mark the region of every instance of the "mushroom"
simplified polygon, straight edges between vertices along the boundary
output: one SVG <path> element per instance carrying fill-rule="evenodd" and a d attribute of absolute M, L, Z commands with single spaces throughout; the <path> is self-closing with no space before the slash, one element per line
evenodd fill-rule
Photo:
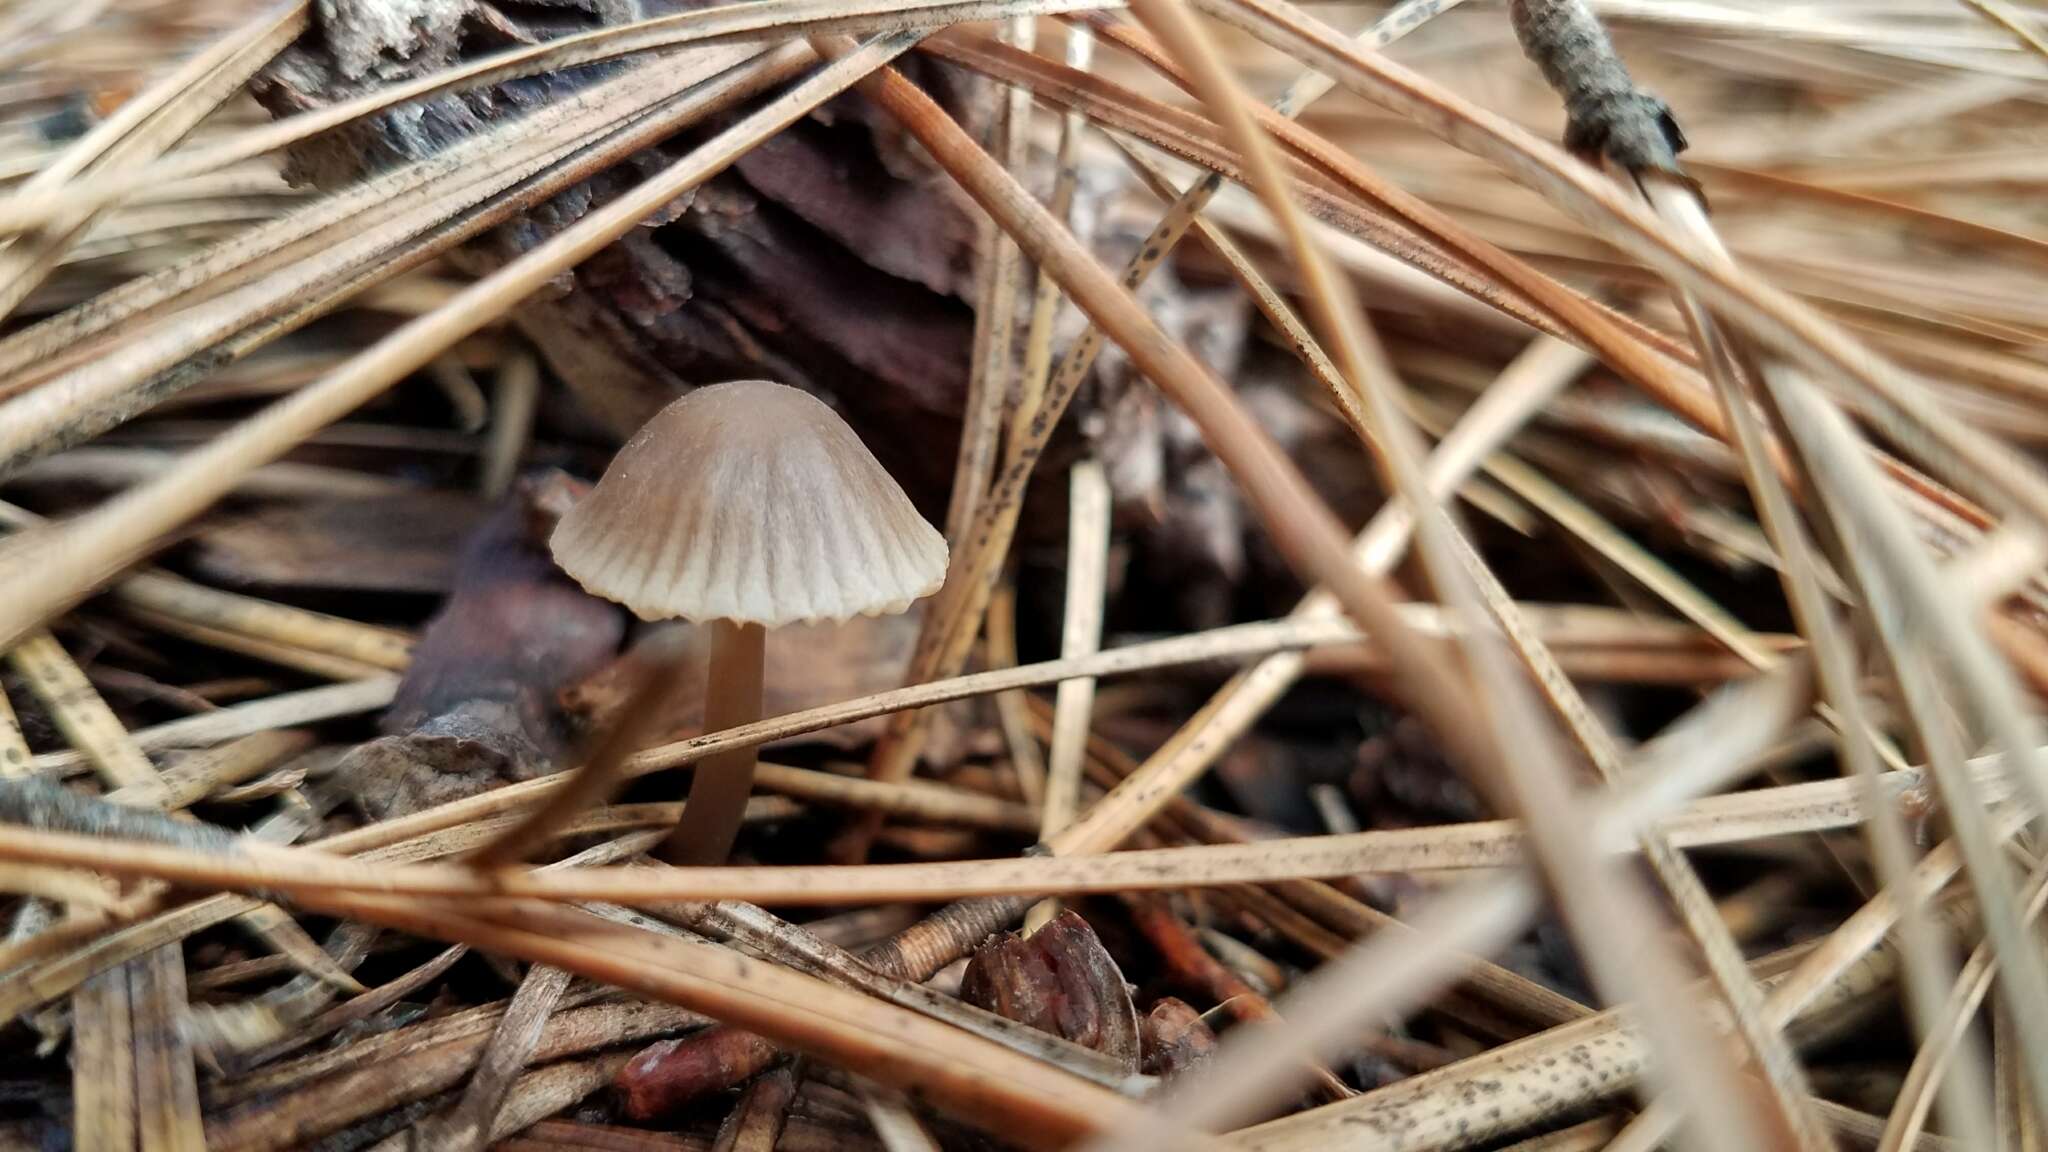
<path fill-rule="evenodd" d="M 645 620 L 707 621 L 714 630 L 704 711 L 705 731 L 718 731 L 760 720 L 765 632 L 783 625 L 898 613 L 941 586 L 948 566 L 947 544 L 834 410 L 802 390 L 766 381 L 736 381 L 697 389 L 659 412 L 621 449 L 593 491 L 562 517 L 549 543 L 557 563 L 589 592 L 620 603 Z M 725 861 L 739 829 L 757 758 L 752 748 L 714 755 L 697 764 L 682 819 L 658 852 L 671 863 L 714 864 Z"/>

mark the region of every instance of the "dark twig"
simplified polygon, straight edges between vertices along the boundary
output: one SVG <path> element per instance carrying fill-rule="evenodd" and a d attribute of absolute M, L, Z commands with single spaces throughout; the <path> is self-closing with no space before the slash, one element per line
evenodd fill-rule
<path fill-rule="evenodd" d="M 1600 22 L 1582 0 L 1512 0 L 1511 20 L 1526 55 L 1539 66 L 1548 83 L 1563 97 L 1569 119 L 1563 143 L 1575 153 L 1604 156 L 1627 170 L 1678 173 L 1677 153 L 1686 149 L 1686 140 L 1665 101 L 1637 87 Z"/>
<path fill-rule="evenodd" d="M 141 840 L 216 854 L 231 854 L 237 851 L 234 835 L 216 826 L 173 818 L 161 812 L 115 804 L 76 793 L 57 783 L 38 777 L 0 778 L 0 821 L 41 830 L 58 831 L 115 839 Z"/>

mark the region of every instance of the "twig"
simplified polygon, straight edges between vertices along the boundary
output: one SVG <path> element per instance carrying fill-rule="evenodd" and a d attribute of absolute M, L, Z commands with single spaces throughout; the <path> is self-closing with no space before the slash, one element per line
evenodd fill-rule
<path fill-rule="evenodd" d="M 1001 496 L 990 492 L 1002 442 L 1004 417 L 1016 393 L 1015 319 L 1023 269 L 1016 240 L 990 217 L 979 221 L 979 259 L 971 364 L 960 440 L 944 526 L 950 552 L 946 586 L 920 618 L 920 633 L 905 683 L 916 683 L 961 671 L 961 662 L 942 659 L 950 617 L 941 610 L 969 571 L 963 565 L 985 504 Z M 1014 179 L 1022 180 L 1029 153 L 1030 93 L 1010 87 L 996 92 L 990 149 Z M 871 777 L 887 781 L 904 779 L 923 745 L 922 714 L 908 713 L 893 717 L 873 755 Z M 848 825 L 827 848 L 828 858 L 841 863 L 861 863 L 882 823 L 879 813 L 865 813 Z M 1021 17 L 1004 23 L 998 34 L 1019 51 L 1029 53 L 1035 45 L 1036 21 Z M 1019 408 L 1017 419 L 1026 419 L 1036 408 Z"/>
<path fill-rule="evenodd" d="M 1511 10 L 1524 50 L 1539 63 L 1548 81 L 1564 96 L 1568 113 L 1567 146 L 1601 154 L 1637 177 L 1676 170 L 1676 154 L 1685 144 L 1666 105 L 1636 88 L 1598 21 L 1580 0 L 1516 0 Z M 1670 893 L 1689 931 L 1697 942 L 1735 1023 L 1734 1031 L 1763 1075 L 1771 1096 L 1779 1138 L 1813 1152 L 1833 1146 L 1816 1115 L 1803 1104 L 1809 1093 L 1802 1067 L 1776 1030 L 1761 1023 L 1760 998 L 1744 969 L 1742 954 L 1694 869 L 1666 838 L 1653 830 L 1642 840 L 1645 858 Z M 1612 786 L 1618 782 L 1618 757 L 1610 739 L 1540 642 L 1531 645 L 1510 603 L 1501 623 L 1600 775 Z M 1476 556 L 1470 566 L 1494 606 L 1509 603 Z M 1695 1117 L 1711 1116 L 1706 1099 L 1691 1101 Z M 1704 347 L 1701 359 L 1713 357 L 1715 349 Z"/>
<path fill-rule="evenodd" d="M 379 709 L 390 702 L 398 682 L 396 675 L 386 675 L 264 698 L 133 731 L 130 735 L 136 747 L 149 750 L 206 746 L 256 733 Z M 75 750 L 40 754 L 31 763 L 38 772 L 70 771 L 86 763 L 86 755 Z"/>
<path fill-rule="evenodd" d="M 487 500 L 502 497 L 510 488 L 529 438 L 540 395 L 540 365 L 534 353 L 522 351 L 513 355 L 501 368 L 495 380 L 489 437 L 478 489 Z"/>
<path fill-rule="evenodd" d="M 1349 876 L 1367 872 L 1507 867 L 1525 851 L 1521 832 L 1509 821 L 1119 852 L 1096 856 L 1030 856 L 1012 859 L 916 864 L 583 870 L 559 875 L 512 869 L 482 873 L 465 866 L 382 863 L 338 858 L 329 852 L 238 842 L 233 854 L 53 831 L 0 828 L 0 860 L 95 869 L 114 875 L 154 877 L 205 887 L 245 891 L 378 891 L 437 898 L 486 899 L 501 897 L 650 906 L 693 900 L 738 900 L 785 905 L 1161 889 Z M 1696 847 L 1856 824 L 1867 818 L 1854 781 L 1835 780 L 1709 797 L 1676 811 L 1665 808 L 1677 798 L 1668 784 L 1619 790 L 1601 817 L 1578 831 L 1598 851 L 1618 854 L 1629 848 L 1636 830 L 1652 820 L 1676 847 Z M 1919 772 L 1887 774 L 1884 789 L 1896 797 L 1920 785 Z M 1989 756 L 1972 767 L 1988 786 L 1997 780 L 1998 758 Z M 1688 780 L 1688 786 L 1718 786 L 1723 776 Z"/>
<path fill-rule="evenodd" d="M 237 1093 L 215 1103 L 229 1105 L 209 1116 L 207 1145 L 215 1150 L 295 1147 L 364 1119 L 455 1087 L 474 1068 L 503 1009 L 501 1005 L 358 1041 L 349 1047 L 307 1058 L 299 1064 L 258 1073 L 233 1086 Z M 703 1024 L 703 1016 L 665 1006 L 614 1003 L 588 1006 L 557 1014 L 549 1020 L 535 1053 L 536 1060 L 555 1060 L 619 1043 L 650 1038 Z M 243 1095 L 267 1088 L 292 1092 L 293 1108 L 279 1108 L 262 1099 Z"/>
<path fill-rule="evenodd" d="M 137 1148 L 137 1102 L 135 1096 L 135 1056 L 127 970 L 117 969 L 96 975 L 73 997 L 73 1135 L 79 1147 L 124 1152 Z"/>
<path fill-rule="evenodd" d="M 174 941 L 263 907 L 251 898 L 222 894 L 174 907 L 160 890 L 139 894 L 106 916 L 73 916 L 27 940 L 11 941 L 0 952 L 0 1006 L 19 1005 L 1 1014 L 10 1016 L 65 993 L 96 972 L 140 955 L 159 944 Z M 392 822 L 330 837 L 320 845 L 327 851 L 369 853 L 371 859 L 398 861 L 438 859 L 473 850 L 512 824 L 512 816 L 462 821 L 419 835 Z M 660 828 L 674 822 L 675 805 L 655 805 L 597 813 L 565 829 L 565 834 L 613 832 L 636 828 Z M 250 836 L 260 839 L 288 839 L 305 831 L 303 822 L 280 815 L 260 825 Z M 748 819 L 789 819 L 792 814 L 784 801 L 759 797 L 748 805 Z M 272 825 L 290 829 L 282 835 L 265 835 Z"/>
<path fill-rule="evenodd" d="M 226 287 L 203 283 L 207 296 L 184 309 L 177 325 L 143 325 L 139 334 L 91 357 L 76 351 L 56 359 L 63 371 L 5 404 L 0 462 L 10 466 L 68 445 L 127 419 L 150 402 L 193 383 L 204 371 L 308 322 L 345 299 L 415 266 L 642 145 L 778 78 L 792 64 L 789 53 L 770 53 L 744 65 L 745 50 L 714 50 L 687 71 L 637 69 L 579 94 L 528 125 L 520 121 L 478 139 L 471 164 L 452 163 L 460 154 L 420 162 L 428 181 L 297 242 L 285 252 L 298 260 L 267 259 L 241 265 Z M 668 98 L 677 79 L 687 86 L 683 96 Z"/>
<path fill-rule="evenodd" d="M 1057 283 L 1041 269 L 1036 272 L 1031 308 L 1026 333 L 1012 438 L 1028 435 L 1028 425 L 1040 409 L 1051 364 L 1053 329 L 1061 297 Z M 1082 135 L 1087 123 L 1080 113 L 1070 110 L 1060 119 L 1060 132 L 1053 159 L 1054 182 L 1049 204 L 1051 212 L 1071 229 L 1074 225 L 1073 206 L 1078 183 Z M 1070 23 L 1065 28 L 1065 60 L 1069 68 L 1087 71 L 1093 55 L 1094 36 L 1084 24 Z M 1014 97 L 1028 100 L 1029 92 L 1013 88 Z"/>
<path fill-rule="evenodd" d="M 1501 1152 L 1597 1152 L 1605 1147 L 1618 1130 L 1616 1122 L 1608 1117 L 1585 1122 L 1560 1131 L 1517 1142 L 1504 1148 Z"/>
<path fill-rule="evenodd" d="M 984 221 L 980 284 L 976 297 L 974 347 L 960 447 L 945 523 L 948 542 L 962 541 L 987 491 L 996 462 L 1004 413 L 1011 400 L 1015 367 L 1014 326 L 1021 272 L 1020 253 L 1013 239 L 991 222 Z M 1031 104 L 1028 94 L 1012 89 L 997 92 L 990 150 L 1015 178 L 1022 180 L 1029 157 Z M 1037 22 L 1029 16 L 1006 20 L 998 34 L 1020 51 L 1031 52 L 1035 47 Z"/>
<path fill-rule="evenodd" d="M 2022 733 L 2034 726 L 2031 709 L 2022 702 L 2008 667 L 1998 660 L 1966 611 L 1952 611 L 1931 562 L 1896 514 L 1844 489 L 1845 484 L 1868 483 L 1870 468 L 1847 421 L 1803 384 L 1767 367 L 1763 376 L 1776 413 L 1801 449 L 1800 455 L 1840 537 L 1849 571 L 1867 602 L 1902 601 L 1937 627 L 1956 630 L 1938 637 L 1917 629 L 1909 632 L 1895 612 L 1874 612 L 1873 621 L 1907 710 L 1924 745 L 1957 845 L 1963 853 L 2016 1015 L 2029 1082 L 2038 1096 L 2048 1099 L 2048 1014 L 2048 971 L 2037 950 L 2027 945 L 2010 876 L 1995 847 L 1997 840 L 1985 802 L 1959 767 L 1962 749 L 1925 656 L 1931 650 L 1946 658 L 1959 682 L 1963 703 L 1986 734 L 2006 751 L 2010 768 L 2036 812 L 2043 811 L 2048 785 L 2038 776 L 2034 750 Z"/>
<path fill-rule="evenodd" d="M 10 477 L 10 482 L 22 484 L 78 484 L 101 488 L 119 488 L 160 475 L 176 464 L 177 453 L 148 447 L 78 447 L 34 463 Z M 347 468 L 285 463 L 269 465 L 250 474 L 237 489 L 238 496 L 298 500 L 347 497 L 369 499 L 415 493 L 419 487 L 406 481 Z"/>
<path fill-rule="evenodd" d="M 185 963 L 181 948 L 169 944 L 127 969 L 135 1018 L 136 1106 L 141 1148 L 149 1152 L 205 1152 L 192 1047 L 185 1025 L 186 1012 Z"/>
<path fill-rule="evenodd" d="M 231 854 L 237 851 L 237 839 L 223 828 L 195 821 L 175 819 L 159 811 L 87 797 L 51 781 L 33 776 L 0 780 L 0 821 L 21 827 L 57 830 L 90 836 L 174 845 L 212 854 Z M 155 783 L 153 778 L 136 787 L 145 788 Z"/>
<path fill-rule="evenodd" d="M 2034 27 L 2025 15 L 2003 0 L 1961 0 L 1964 4 L 2005 28 L 2017 39 L 2043 58 L 2048 58 L 2048 41 L 2039 30 Z"/>
<path fill-rule="evenodd" d="M 774 1152 L 797 1089 L 797 1079 L 792 1069 L 782 1066 L 750 1082 L 721 1127 L 710 1152 Z"/>
<path fill-rule="evenodd" d="M 1275 1020 L 1278 1016 L 1269 1000 L 1206 951 L 1164 897 L 1126 898 L 1125 903 L 1140 931 L 1159 953 L 1170 980 L 1197 988 L 1235 1018 L 1246 1023 Z M 1325 1102 L 1349 1098 L 1355 1094 L 1325 1067 L 1317 1066 L 1312 1073 L 1316 1091 Z"/>
<path fill-rule="evenodd" d="M 31 769 L 32 754 L 22 730 L 19 719 L 4 689 L 0 689 L 0 777 L 13 777 L 27 774 Z"/>
<path fill-rule="evenodd" d="M 333 681 L 352 681 L 377 677 L 381 671 L 377 666 L 283 644 L 165 616 L 147 609 L 128 607 L 124 611 L 129 617 L 158 631 L 206 646 L 250 657 Z"/>
<path fill-rule="evenodd" d="M 696 1006 L 833 1060 L 859 1066 L 891 1084 L 907 1086 L 913 1077 L 922 1096 L 979 1125 L 1000 1128 L 1029 1146 L 1054 1148 L 1131 1108 L 1121 1097 L 1067 1074 L 1050 1071 L 999 1046 L 818 980 L 749 959 L 731 950 L 630 931 L 577 911 L 518 904 L 500 910 L 517 928 L 460 914 L 446 907 L 381 897 L 346 897 L 327 902 L 336 911 L 443 938 L 459 933 L 474 945 L 572 969 L 583 975 L 662 999 Z"/>
<path fill-rule="evenodd" d="M 486 1045 L 460 1102 L 449 1112 L 417 1127 L 413 1136 L 425 1146 L 463 1152 L 482 1147 L 495 1130 L 494 1123 L 517 1079 L 540 1042 L 542 1032 L 572 977 L 566 970 L 537 964 L 529 970 Z"/>
<path fill-rule="evenodd" d="M 261 773 L 312 746 L 313 735 L 301 730 L 283 730 L 252 734 L 213 749 L 191 755 L 165 770 L 155 781 L 118 789 L 107 794 L 105 799 L 112 804 L 172 811 L 182 809 Z"/>
<path fill-rule="evenodd" d="M 1300 1078 L 1303 1059 L 1321 1058 L 1345 1045 L 1362 1026 L 1385 1015 L 1401 1013 L 1457 980 L 1460 956 L 1491 951 L 1519 932 L 1536 909 L 1535 890 L 1519 870 L 1509 882 L 1474 881 L 1435 900 L 1413 921 L 1414 937 L 1381 936 L 1351 949 L 1292 990 L 1276 1009 L 1285 1022 L 1249 1027 L 1204 1064 L 1175 1083 L 1146 1117 L 1129 1120 L 1089 1147 L 1090 1152 L 1150 1147 L 1146 1133 L 1166 1134 L 1175 1145 L 1187 1135 L 1237 1121 L 1277 1083 Z M 1370 1094 L 1316 1109 L 1308 1114 L 1345 1107 L 1368 1098 Z"/>
<path fill-rule="evenodd" d="M 1099 462 L 1088 460 L 1075 464 L 1070 479 L 1066 596 L 1061 654 L 1064 659 L 1080 658 L 1099 650 L 1110 537 L 1110 494 L 1106 476 Z M 1072 678 L 1058 684 L 1049 753 L 1046 792 L 1039 831 L 1041 840 L 1048 840 L 1071 822 L 1080 805 L 1083 760 L 1092 723 L 1095 682 L 1089 678 Z M 1052 906 L 1040 906 L 1025 923 L 1030 931 L 1056 913 Z"/>
<path fill-rule="evenodd" d="M 902 1093 L 867 1087 L 860 1094 L 867 1116 L 886 1152 L 940 1152 L 940 1146 L 928 1133 L 912 1111 Z"/>
<path fill-rule="evenodd" d="M 6 656 L 51 714 L 61 731 L 83 761 L 91 765 L 110 787 L 146 786 L 157 782 L 157 771 L 63 647 L 45 631 L 18 643 Z"/>
<path fill-rule="evenodd" d="M 657 66 L 627 67 L 619 77 L 581 89 L 525 117 L 493 127 L 421 159 L 367 179 L 155 273 L 128 282 L 78 306 L 0 340 L 0 369 L 8 377 L 0 395 L 11 395 L 28 386 L 79 366 L 84 352 L 110 338 L 109 331 L 155 315 L 174 305 L 192 306 L 245 286 L 281 257 L 320 255 L 316 263 L 333 263 L 333 254 L 316 248 L 331 237 L 329 248 L 362 231 L 432 202 L 442 202 L 437 219 L 453 214 L 466 199 L 518 181 L 526 166 L 617 130 L 614 135 L 634 136 L 635 126 L 617 123 L 671 97 L 677 80 L 706 76 L 749 58 L 747 49 L 704 52 L 691 69 L 657 84 Z"/>
<path fill-rule="evenodd" d="M 1342 955 L 1345 941 L 1382 933 L 1407 936 L 1415 931 L 1407 924 L 1319 881 L 1280 881 L 1266 888 L 1234 888 L 1232 895 L 1248 897 L 1255 914 L 1318 956 Z M 1473 956 L 1462 960 L 1470 966 L 1461 989 L 1539 1029 L 1585 1017 L 1590 1011 L 1569 998 L 1488 961 Z M 1243 844 L 1253 840 L 1241 828 L 1178 796 L 1162 810 L 1167 820 L 1180 826 L 1196 843 Z M 1141 765 L 1100 739 L 1091 742 L 1091 766 L 1102 770 L 1101 782 L 1112 784 L 1139 772 Z M 1455 999 L 1448 1010 L 1453 1017 L 1462 1015 Z M 1328 941 L 1327 947 L 1310 939 L 1310 934 Z M 1491 1020 L 1474 1026 L 1487 1031 Z"/>
<path fill-rule="evenodd" d="M 1868 797 L 1874 797 L 1879 778 L 1877 744 L 1858 689 L 1853 648 L 1834 623 L 1832 605 L 1820 586 L 1813 548 L 1769 457 L 1764 432 L 1751 408 L 1752 391 L 1731 350 L 1725 345 L 1711 316 L 1688 294 L 1681 294 L 1686 317 L 1717 390 L 1765 529 L 1784 559 L 1781 569 L 1789 602 L 1816 651 L 1816 669 L 1823 693 L 1842 733 L 1842 754 Z M 1938 924 L 1912 901 L 1901 915 L 1901 944 L 1906 960 L 1904 979 L 1908 1003 L 1923 1028 L 1930 1019 L 1949 951 Z M 1903 888 L 1913 863 L 1904 823 L 1893 810 L 1875 808 L 1867 828 L 1881 878 L 1894 889 Z M 1719 243 L 1705 223 L 1699 200 L 1688 190 L 1673 188 L 1653 177 L 1639 182 L 1650 202 L 1669 219 L 1691 229 L 1703 244 Z M 1983 1094 L 1981 1071 L 1969 1066 L 1959 1068 L 1954 1097 L 1959 1132 L 1977 1128 L 1977 1102 Z M 1653 1107 L 1629 1126 L 1647 1138 L 1661 1118 Z"/>
<path fill-rule="evenodd" d="M 84 1047 L 133 1048 L 106 1058 L 115 1079 L 98 1085 L 87 1082 L 106 1074 L 105 1067 L 82 1061 L 74 1071 L 75 1129 L 83 1138 L 93 1134 L 113 1148 L 140 1147 L 193 1148 L 198 1105 L 192 1093 L 191 1053 L 181 1040 L 183 951 L 166 945 L 127 967 L 105 973 L 74 1001 L 74 1042 Z M 67 736 L 111 787 L 150 787 L 159 779 L 155 769 L 61 645 L 46 632 L 38 632 L 16 646 L 7 656 Z M 228 838 L 218 830 L 84 797 L 49 781 L 27 776 L 0 780 L 0 810 L 23 823 L 103 834 L 118 830 L 217 852 Z M 87 1109 L 105 1114 L 87 1118 Z"/>
<path fill-rule="evenodd" d="M 222 1061 L 225 1070 L 236 1079 L 287 1054 L 385 1010 L 442 975 L 468 951 L 464 946 L 456 945 L 446 949 L 408 972 L 313 1018 L 294 1024 L 288 1034 L 262 1046 L 226 1054 Z"/>
<path fill-rule="evenodd" d="M 1942 1082 L 1963 1046 L 1971 1042 L 1966 1032 L 1989 990 L 1994 969 L 1989 943 L 1980 942 L 1970 955 L 1941 1010 L 1938 1026 L 1927 1030 L 1899 1091 L 1897 1102 L 1877 1146 L 1877 1152 L 1897 1152 L 1916 1143 L 1930 1113 L 1936 1086 Z M 2037 869 L 2030 879 L 2024 914 L 2031 924 L 2048 904 L 2048 874 Z M 2017 1076 L 2018 1068 L 2008 1069 Z"/>
<path fill-rule="evenodd" d="M 1354 1099 L 1257 1125 L 1224 1139 L 1232 1147 L 1263 1152 L 1303 1152 L 1326 1147 L 1343 1132 L 1356 1132 L 1360 1117 L 1370 1116 L 1416 1146 L 1450 1152 L 1473 1147 L 1609 1097 L 1633 1085 L 1645 1069 L 1650 1047 L 1625 1013 L 1609 1010 L 1364 1094 Z M 1896 972 L 1896 956 L 1881 950 L 1858 961 L 1827 987 L 1826 997 L 1803 1006 L 1806 1013 L 1817 1014 L 1852 1003 L 1884 986 Z M 1378 1138 L 1367 1146 L 1391 1151 L 1393 1142 Z"/>
<path fill-rule="evenodd" d="M 1537 64 L 1552 87 L 1563 97 L 1569 121 L 1563 143 L 1573 151 L 1602 155 L 1628 172 L 1678 172 L 1677 153 L 1685 149 L 1685 140 L 1667 104 L 1637 87 L 1608 39 L 1606 31 L 1583 0 L 1511 0 L 1510 11 L 1514 28 L 1525 53 Z"/>
<path fill-rule="evenodd" d="M 997 693 L 994 698 L 1020 797 L 1032 810 L 1042 810 L 1047 780 L 1047 771 L 1041 746 L 1030 730 L 1027 694 L 1020 690 Z M 1010 668 L 1017 666 L 1015 603 L 1015 585 L 1006 581 L 995 590 L 988 606 L 985 623 L 987 659 L 990 669 Z"/>
<path fill-rule="evenodd" d="M 645 646 L 639 666 L 635 669 L 626 699 L 610 729 L 594 742 L 583 761 L 517 824 L 478 851 L 470 863 L 483 870 L 520 862 L 585 810 L 608 801 L 623 777 L 628 757 L 661 729 L 660 702 L 673 696 L 687 671 L 679 634 L 671 631 Z"/>

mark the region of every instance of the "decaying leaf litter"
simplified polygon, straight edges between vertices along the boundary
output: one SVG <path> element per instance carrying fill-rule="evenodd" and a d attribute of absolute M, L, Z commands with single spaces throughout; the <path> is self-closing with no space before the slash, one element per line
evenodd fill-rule
<path fill-rule="evenodd" d="M 2034 1148 L 2048 1091 L 2048 969 L 2039 953 L 2034 704 L 2047 686 L 2040 209 L 2044 12 L 2022 4 L 1286 3 L 1282 0 L 764 0 L 727 6 L 406 0 L 220 5 L 21 2 L 0 15 L 0 643 L 0 870 L 11 928 L 0 952 L 7 1142 L 95 1147 L 922 1148 Z M 631 433 L 697 387 L 751 378 L 820 398 L 948 546 L 944 584 L 906 613 L 778 627 L 737 679 L 729 645 L 764 616 L 729 604 L 684 613 L 737 626 L 638 622 L 549 544 Z M 815 579 L 871 584 L 889 559 L 788 485 L 757 514 L 764 540 L 791 522 L 826 550 L 746 544 L 747 516 L 607 516 L 611 560 L 718 588 L 723 557 L 744 596 L 825 604 Z M 700 761 L 730 787 L 758 757 L 744 809 L 733 855 L 662 848 Z"/>

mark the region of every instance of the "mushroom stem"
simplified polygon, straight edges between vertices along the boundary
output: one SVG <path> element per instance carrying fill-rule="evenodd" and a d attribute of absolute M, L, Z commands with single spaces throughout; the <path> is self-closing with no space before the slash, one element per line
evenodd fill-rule
<path fill-rule="evenodd" d="M 680 865 L 716 865 L 725 863 L 740 828 L 756 765 L 756 751 L 751 747 L 711 756 L 697 764 L 681 820 L 657 851 L 669 863 Z M 762 716 L 765 628 L 760 624 L 715 620 L 703 722 L 707 734 L 760 720 Z"/>

